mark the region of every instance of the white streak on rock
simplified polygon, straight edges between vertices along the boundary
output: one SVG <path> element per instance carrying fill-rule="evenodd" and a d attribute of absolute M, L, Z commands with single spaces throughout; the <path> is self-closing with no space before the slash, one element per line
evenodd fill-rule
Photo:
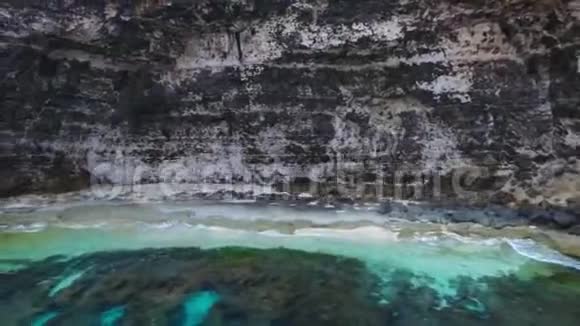
<path fill-rule="evenodd" d="M 459 99 L 463 103 L 469 102 L 471 99 L 468 94 L 472 86 L 472 79 L 471 74 L 465 73 L 461 73 L 454 75 L 445 75 L 439 76 L 434 80 L 430 82 L 417 82 L 417 86 L 421 89 L 431 91 L 435 95 L 450 94 Z"/>

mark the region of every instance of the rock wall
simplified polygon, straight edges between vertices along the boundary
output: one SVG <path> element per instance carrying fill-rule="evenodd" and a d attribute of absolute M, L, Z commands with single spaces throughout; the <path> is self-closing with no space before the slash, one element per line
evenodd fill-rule
<path fill-rule="evenodd" d="M 168 182 L 189 185 L 263 185 L 277 191 L 358 198 L 389 196 L 433 200 L 461 199 L 479 203 L 576 205 L 580 200 L 580 95 L 580 1 L 553 0 L 195 0 L 5 0 L 0 6 L 0 100 L 2 120 L 0 124 L 0 193 L 5 196 L 31 192 L 74 190 L 98 182 L 124 184 Z"/>

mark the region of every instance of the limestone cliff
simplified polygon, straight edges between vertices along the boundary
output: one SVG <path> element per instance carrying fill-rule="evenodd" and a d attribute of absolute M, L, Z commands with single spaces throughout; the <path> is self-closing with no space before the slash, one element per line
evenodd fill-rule
<path fill-rule="evenodd" d="M 359 198 L 400 195 L 420 199 L 457 199 L 481 202 L 575 205 L 580 199 L 580 65 L 580 1 L 550 0 L 148 0 L 4 0 L 0 6 L 0 113 L 1 195 L 42 191 L 65 191 L 88 186 L 92 181 L 128 184 L 167 182 L 195 185 L 267 185 L 278 191 Z"/>

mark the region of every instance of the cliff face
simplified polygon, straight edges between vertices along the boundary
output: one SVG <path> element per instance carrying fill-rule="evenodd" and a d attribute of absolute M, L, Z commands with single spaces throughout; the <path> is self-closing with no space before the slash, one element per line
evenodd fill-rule
<path fill-rule="evenodd" d="M 1 195 L 38 191 L 64 191 L 87 186 L 90 182 L 133 183 L 175 182 L 187 184 L 236 185 L 272 185 L 273 190 L 358 197 L 395 196 L 403 186 L 402 195 L 432 200 L 440 188 L 441 198 L 459 198 L 466 194 L 476 202 L 573 204 L 580 198 L 580 66 L 580 1 L 522 0 L 455 0 L 438 1 L 416 0 L 160 0 L 154 1 L 6 0 L 0 5 L 1 137 Z"/>

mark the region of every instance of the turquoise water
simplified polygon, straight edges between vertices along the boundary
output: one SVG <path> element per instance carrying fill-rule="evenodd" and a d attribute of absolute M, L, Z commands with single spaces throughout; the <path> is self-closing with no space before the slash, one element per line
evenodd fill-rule
<path fill-rule="evenodd" d="M 210 291 L 203 291 L 189 296 L 185 299 L 184 306 L 184 315 L 183 326 L 196 326 L 201 325 L 206 318 L 215 303 L 219 301 L 219 296 L 216 292 Z"/>
<path fill-rule="evenodd" d="M 32 326 L 44 326 L 53 319 L 57 317 L 59 313 L 55 312 L 48 312 L 42 314 L 38 317 L 32 322 Z"/>
<path fill-rule="evenodd" d="M 451 281 L 462 274 L 472 277 L 495 276 L 526 270 L 533 274 L 550 273 L 550 265 L 529 258 L 518 253 L 506 242 L 495 239 L 469 239 L 449 237 L 439 237 L 398 240 L 389 232 L 376 227 L 363 227 L 351 230 L 311 229 L 298 230 L 292 235 L 269 231 L 262 232 L 202 226 L 175 225 L 171 227 L 161 229 L 154 227 L 119 227 L 91 229 L 77 229 L 49 228 L 36 233 L 1 234 L 2 251 L 0 253 L 0 260 L 37 260 L 56 255 L 72 256 L 92 252 L 128 249 L 182 247 L 216 248 L 230 246 L 242 246 L 265 249 L 281 247 L 312 252 L 321 252 L 361 259 L 373 270 L 380 274 L 389 274 L 393 267 L 404 268 L 424 277 L 416 280 L 420 283 L 425 281 L 442 292 L 454 292 L 454 287 Z M 50 293 L 57 292 L 82 276 L 84 271 L 77 271 L 59 277 L 59 282 Z M 17 268 L 21 265 L 9 265 L 8 269 Z"/>
<path fill-rule="evenodd" d="M 78 271 L 68 275 L 64 276 L 51 290 L 49 294 L 52 297 L 59 293 L 62 290 L 67 288 L 72 285 L 75 281 L 81 278 L 85 272 L 86 271 Z"/>
<path fill-rule="evenodd" d="M 277 211 L 277 222 L 300 221 L 306 216 L 317 224 L 296 222 L 291 232 L 284 229 L 287 225 L 256 225 L 240 228 L 236 221 L 249 219 L 250 209 L 240 207 L 240 215 L 231 207 L 211 209 L 220 211 L 220 226 L 204 224 L 209 216 L 184 217 L 182 208 L 156 220 L 154 211 L 131 207 L 107 207 L 80 207 L 9 214 L 6 220 L 30 220 L 28 224 L 7 224 L 0 233 L 0 311 L 4 325 L 93 325 L 123 325 L 127 322 L 140 325 L 216 325 L 229 324 L 266 325 L 325 324 L 326 319 L 346 325 L 368 324 L 419 325 L 455 324 L 544 325 L 551 319 L 559 325 L 579 325 L 580 313 L 575 304 L 580 296 L 580 263 L 530 239 L 485 238 L 478 236 L 460 236 L 452 233 L 414 232 L 414 236 L 400 237 L 401 233 L 409 231 L 387 225 L 368 224 L 341 226 L 324 224 L 315 211 L 303 214 Z M 216 255 L 212 249 L 241 247 L 264 251 Z M 286 248 L 297 252 L 281 252 L 276 248 Z"/>
<path fill-rule="evenodd" d="M 126 308 L 123 306 L 118 306 L 110 309 L 102 313 L 101 320 L 101 326 L 113 326 L 118 325 L 125 313 Z"/>

